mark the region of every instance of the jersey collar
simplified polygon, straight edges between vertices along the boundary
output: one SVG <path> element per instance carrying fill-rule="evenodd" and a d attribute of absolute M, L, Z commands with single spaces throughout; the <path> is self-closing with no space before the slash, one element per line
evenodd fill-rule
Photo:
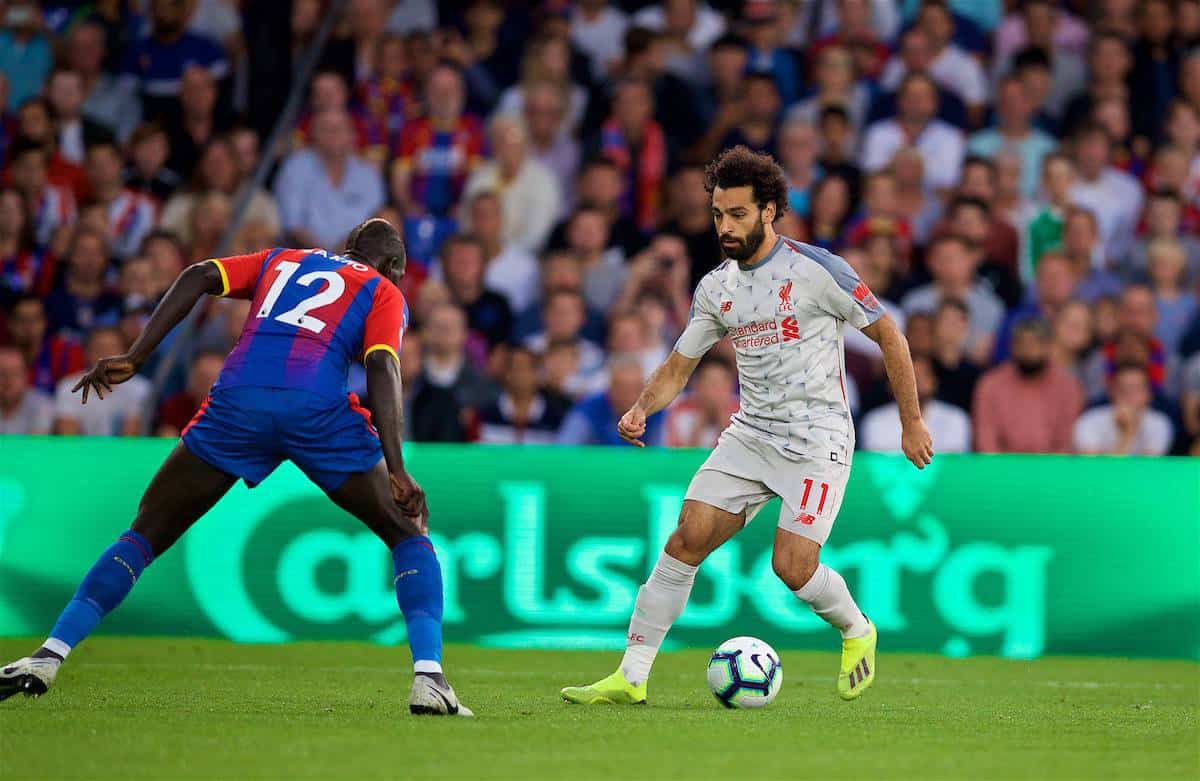
<path fill-rule="evenodd" d="M 782 236 L 777 236 L 776 242 L 771 251 L 758 262 L 750 266 L 743 266 L 740 262 L 735 261 L 739 270 L 744 271 L 752 271 L 765 265 L 775 258 L 779 253 L 783 244 L 783 240 Z"/>

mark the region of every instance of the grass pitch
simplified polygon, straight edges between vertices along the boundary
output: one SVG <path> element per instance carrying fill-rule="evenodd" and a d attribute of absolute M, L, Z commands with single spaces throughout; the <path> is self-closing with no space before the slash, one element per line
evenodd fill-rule
<path fill-rule="evenodd" d="M 708 694 L 704 675 L 706 652 L 688 651 L 661 655 L 652 680 L 648 708 L 582 708 L 558 700 L 561 685 L 588 682 L 610 672 L 618 658 L 614 653 L 497 651 L 465 647 L 448 648 L 447 669 L 462 698 L 479 714 L 476 720 L 416 718 L 406 712 L 410 675 L 406 649 L 342 643 L 247 646 L 205 640 L 96 637 L 75 652 L 50 694 L 37 701 L 18 696 L 0 704 L 0 778 L 7 779 L 427 779 L 740 779 L 1194 779 L 1200 777 L 1200 666 L 1189 662 L 1054 658 L 1032 663 L 880 653 L 878 682 L 859 702 L 843 703 L 834 694 L 835 654 L 783 652 L 784 684 L 779 699 L 764 711 L 726 711 Z M 26 654 L 34 641 L 1 640 L 0 662 Z"/>

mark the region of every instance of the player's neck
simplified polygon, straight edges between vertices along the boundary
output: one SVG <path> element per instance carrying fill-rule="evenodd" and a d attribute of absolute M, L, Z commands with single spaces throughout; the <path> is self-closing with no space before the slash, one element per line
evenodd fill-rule
<path fill-rule="evenodd" d="M 763 262 L 774 250 L 778 240 L 778 236 L 774 230 L 773 226 L 767 225 L 764 230 L 764 236 L 763 240 L 755 253 L 745 260 L 739 260 L 738 263 L 741 268 L 747 270 L 754 268 Z"/>

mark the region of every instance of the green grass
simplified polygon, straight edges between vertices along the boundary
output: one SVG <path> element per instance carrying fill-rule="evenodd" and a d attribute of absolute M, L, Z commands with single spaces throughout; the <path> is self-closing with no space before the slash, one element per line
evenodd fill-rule
<path fill-rule="evenodd" d="M 648 708 L 583 708 L 558 701 L 559 686 L 587 682 L 610 672 L 617 658 L 611 653 L 500 651 L 449 647 L 446 667 L 464 700 L 479 713 L 476 720 L 415 718 L 406 713 L 410 675 L 406 649 L 335 643 L 243 647 L 218 641 L 97 637 L 75 652 L 53 691 L 39 701 L 17 697 L 0 704 L 0 779 L 21 779 L 468 779 L 720 779 L 730 781 L 749 779 L 1194 779 L 1200 776 L 1200 665 L 1187 662 L 1057 658 L 1028 663 L 991 659 L 950 660 L 926 655 L 880 654 L 877 684 L 859 702 L 843 703 L 833 694 L 834 654 L 784 652 L 785 681 L 779 699 L 765 711 L 723 711 L 707 691 L 704 678 L 705 652 L 664 653 L 655 669 Z M 1 640 L 0 661 L 27 653 L 30 641 Z"/>

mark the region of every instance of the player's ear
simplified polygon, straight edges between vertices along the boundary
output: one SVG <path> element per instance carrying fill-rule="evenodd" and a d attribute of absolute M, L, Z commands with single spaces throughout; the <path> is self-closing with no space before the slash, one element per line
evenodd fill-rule
<path fill-rule="evenodd" d="M 772 201 L 762 208 L 761 213 L 762 221 L 764 225 L 770 225 L 775 221 L 776 211 L 776 204 Z"/>

